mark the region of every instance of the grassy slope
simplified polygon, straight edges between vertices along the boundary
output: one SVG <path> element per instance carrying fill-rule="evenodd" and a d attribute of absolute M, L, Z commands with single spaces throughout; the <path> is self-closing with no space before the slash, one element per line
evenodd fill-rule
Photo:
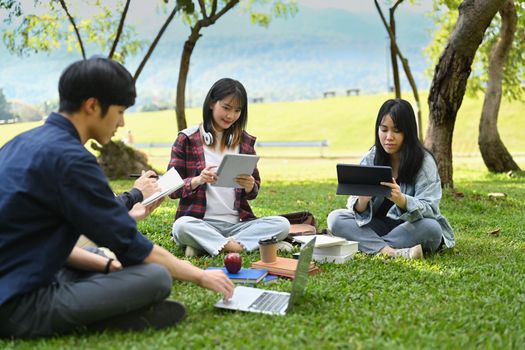
<path fill-rule="evenodd" d="M 248 131 L 261 141 L 278 140 L 313 140 L 328 139 L 330 144 L 324 155 L 328 157 L 355 157 L 360 155 L 373 143 L 373 126 L 378 108 L 387 97 L 386 95 L 369 95 L 365 96 L 342 97 L 327 99 L 250 105 Z M 148 143 L 155 142 L 172 143 L 178 131 L 173 111 L 161 111 L 145 113 L 129 113 L 126 117 L 126 126 L 118 131 L 116 138 L 123 138 L 131 129 L 136 143 Z M 477 140 L 481 103 L 479 99 L 465 98 L 457 118 L 453 142 L 454 155 L 474 154 L 479 158 Z M 525 148 L 525 140 L 519 133 L 524 122 L 519 113 L 525 108 L 524 103 L 515 102 L 511 103 L 504 101 L 501 108 L 498 127 L 501 137 L 512 154 L 522 153 Z M 321 153 L 315 148 L 293 149 L 259 148 L 258 152 L 264 156 L 317 156 Z M 0 146 L 15 135 L 41 123 L 26 123 L 14 125 L 0 125 Z M 169 148 L 146 150 L 156 167 L 163 170 L 169 156 Z M 188 109 L 188 125 L 196 125 L 200 120 L 200 108 Z M 423 102 L 423 116 L 428 116 L 428 106 Z M 428 120 L 423 117 L 424 131 Z M 422 101 L 427 98 L 423 94 Z"/>

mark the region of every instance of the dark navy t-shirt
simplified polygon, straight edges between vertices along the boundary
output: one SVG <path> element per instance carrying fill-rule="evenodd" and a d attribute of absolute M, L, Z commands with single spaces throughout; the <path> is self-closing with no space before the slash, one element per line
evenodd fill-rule
<path fill-rule="evenodd" d="M 79 135 L 71 122 L 60 114 L 52 113 L 43 125 L 17 136 L 0 149 L 0 305 L 17 295 L 23 294 L 52 283 L 56 273 L 65 263 L 80 234 L 84 234 L 98 245 L 110 248 L 125 266 L 141 263 L 151 252 L 153 244 L 138 231 L 135 222 L 128 214 L 124 205 L 115 199 L 106 178 L 95 157 L 81 144 Z"/>

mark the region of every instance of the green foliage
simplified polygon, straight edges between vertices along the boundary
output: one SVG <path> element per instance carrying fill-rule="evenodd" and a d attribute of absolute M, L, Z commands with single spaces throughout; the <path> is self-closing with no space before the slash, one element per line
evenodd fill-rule
<path fill-rule="evenodd" d="M 454 249 L 428 256 L 422 261 L 410 261 L 358 254 L 350 262 L 340 265 L 320 263 L 321 272 L 309 279 L 305 295 L 298 308 L 284 318 L 219 310 L 212 306 L 220 296 L 189 283 L 175 282 L 170 297 L 185 303 L 189 314 L 180 325 L 166 330 L 131 333 L 108 332 L 97 334 L 79 333 L 67 336 L 23 341 L 0 340 L 0 349 L 55 349 L 60 348 L 123 349 L 354 349 L 400 348 L 405 349 L 506 349 L 521 348 L 525 342 L 525 281 L 522 277 L 525 273 L 525 235 L 522 229 L 525 225 L 524 180 L 478 171 L 471 172 L 459 170 L 456 187 L 465 194 L 460 200 L 445 192 L 441 208 L 455 229 L 457 245 Z M 346 197 L 335 195 L 335 181 L 334 177 L 323 181 L 304 180 L 300 182 L 280 181 L 266 182 L 256 200 L 251 202 L 257 215 L 268 215 L 306 209 L 313 213 L 324 228 L 326 216 L 332 209 L 344 207 Z M 171 241 L 169 234 L 177 202 L 169 199 L 148 219 L 139 223 L 139 227 L 149 238 L 182 258 L 183 251 Z M 223 256 L 194 258 L 190 261 L 201 267 L 222 265 Z M 290 291 L 290 280 L 281 279 L 277 282 L 260 287 L 275 290 Z M 258 252 L 243 253 L 244 267 L 259 259 Z M 131 187 L 132 181 L 112 182 L 113 190 L 120 192 Z M 508 193 L 505 200 L 490 200 L 486 194 L 490 191 Z M 310 173 L 315 174 L 318 170 L 312 165 Z M 490 234 L 497 229 L 501 229 L 498 234 Z"/>
<path fill-rule="evenodd" d="M 243 10 L 250 13 L 251 23 L 259 25 L 267 28 L 272 18 L 287 18 L 296 14 L 298 9 L 296 0 L 285 1 L 277 0 L 250 0 L 243 3 Z M 263 8 L 265 7 L 269 8 L 266 11 L 258 10 Z"/>
<path fill-rule="evenodd" d="M 522 39 L 525 35 L 525 0 L 514 0 L 515 5 L 518 17 L 517 27 L 512 48 L 509 53 L 504 69 L 503 80 L 503 96 L 510 100 L 525 100 L 525 43 Z M 433 39 L 426 50 L 427 55 L 432 61 L 436 63 L 444 49 L 453 30 L 459 14 L 458 9 L 463 0 L 434 0 L 435 9 L 432 16 L 438 28 L 434 34 Z M 488 78 L 488 69 L 490 52 L 494 44 L 498 40 L 501 23 L 501 18 L 498 12 L 487 30 L 483 41 L 476 54 L 472 67 L 472 72 L 469 78 L 467 88 L 467 93 L 472 96 L 485 91 Z M 434 64 L 427 70 L 427 74 L 432 75 Z"/>
<path fill-rule="evenodd" d="M 249 14 L 252 23 L 265 27 L 267 27 L 273 18 L 286 18 L 293 15 L 298 12 L 297 0 L 248 0 L 240 2 L 242 11 Z M 223 8 L 229 4 L 233 4 L 233 8 L 240 0 L 205 0 L 204 2 L 207 16 L 210 16 L 215 5 L 216 7 L 216 12 L 219 12 Z M 195 5 L 198 10 L 191 13 L 183 13 L 183 21 L 192 27 L 193 27 L 198 20 L 202 19 L 202 13 L 199 6 Z"/>
<path fill-rule="evenodd" d="M 3 92 L 3 89 L 0 89 L 0 120 L 7 120 L 12 118 L 12 116 L 9 110 L 9 104 L 7 101 Z"/>
<path fill-rule="evenodd" d="M 62 43 L 65 43 L 68 51 L 78 50 L 80 53 L 80 45 L 74 29 L 65 12 L 56 0 L 43 3 L 35 1 L 37 8 L 41 10 L 36 12 L 34 8 L 29 7 L 25 8 L 19 3 L 16 11 L 11 8 L 10 13 L 10 23 L 16 22 L 18 23 L 14 28 L 10 27 L 3 32 L 3 40 L 7 48 L 12 52 L 19 55 L 25 55 L 38 52 L 48 52 L 60 48 Z M 100 52 L 109 52 L 115 38 L 120 19 L 119 15 L 123 10 L 123 3 L 118 1 L 104 2 L 89 0 L 83 0 L 78 2 L 71 2 L 67 3 L 70 12 L 74 19 L 84 44 L 94 44 Z M 138 39 L 138 34 L 133 26 L 125 25 L 119 40 L 119 44 L 113 58 L 124 63 L 125 58 L 136 54 L 145 47 L 146 41 Z M 86 15 L 86 7 L 93 8 L 92 15 Z"/>
<path fill-rule="evenodd" d="M 19 0 L 0 0 L 0 9 L 4 9 L 7 10 L 7 15 L 5 19 L 4 18 L 4 22 L 9 23 L 13 20 L 11 19 L 21 16 L 22 12 L 22 9 L 21 4 Z"/>

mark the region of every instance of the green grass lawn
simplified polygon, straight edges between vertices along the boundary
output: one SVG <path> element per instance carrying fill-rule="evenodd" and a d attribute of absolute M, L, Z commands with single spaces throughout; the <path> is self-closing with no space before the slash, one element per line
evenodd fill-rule
<path fill-rule="evenodd" d="M 525 228 L 524 178 L 489 174 L 478 164 L 477 168 L 458 168 L 456 184 L 457 190 L 464 193 L 464 198 L 457 199 L 445 192 L 441 208 L 456 231 L 457 244 L 454 249 L 416 261 L 366 256 L 360 253 L 344 265 L 320 264 L 322 272 L 310 278 L 301 306 L 285 317 L 230 312 L 213 308 L 218 295 L 187 283 L 174 283 L 171 297 L 184 303 L 188 309 L 188 316 L 181 324 L 171 329 L 136 333 L 77 334 L 56 338 L 25 341 L 0 341 L 0 349 L 51 349 L 62 348 L 121 349 L 125 348 L 142 349 L 172 348 L 189 349 L 260 349 L 423 348 L 441 349 L 476 348 L 499 349 L 522 348 L 525 343 Z M 314 213 L 323 229 L 326 225 L 325 220 L 330 210 L 345 206 L 346 197 L 334 195 L 336 180 L 332 177 L 288 180 L 276 178 L 264 182 L 259 197 L 251 203 L 257 215 L 269 215 L 307 209 Z M 170 227 L 176 207 L 176 201 L 167 201 L 150 218 L 140 223 L 140 229 L 151 239 L 181 257 L 184 252 L 169 240 Z M 221 264 L 222 256 L 214 258 L 193 258 L 192 262 L 202 267 Z M 292 283 L 286 279 L 264 287 L 288 292 Z M 117 192 L 131 187 L 131 181 L 116 181 L 111 184 Z M 502 200 L 489 200 L 487 192 L 504 192 L 508 196 Z M 258 253 L 243 254 L 245 267 L 258 258 Z M 312 173 L 324 164 L 325 160 L 310 163 Z M 501 231 L 496 235 L 489 233 L 497 229 Z"/>

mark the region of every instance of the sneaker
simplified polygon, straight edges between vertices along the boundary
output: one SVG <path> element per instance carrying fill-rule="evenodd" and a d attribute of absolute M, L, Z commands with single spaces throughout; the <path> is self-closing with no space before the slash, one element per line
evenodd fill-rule
<path fill-rule="evenodd" d="M 130 331 L 138 331 L 150 328 L 157 329 L 163 329 L 174 325 L 183 319 L 186 313 L 186 309 L 181 303 L 171 300 L 165 300 L 154 304 L 104 320 L 88 325 L 88 329 L 95 331 L 113 330 Z"/>
<path fill-rule="evenodd" d="M 395 253 L 394 257 L 402 257 L 406 259 L 422 259 L 423 257 L 423 252 L 421 244 L 417 245 L 409 248 L 397 249 Z"/>
<path fill-rule="evenodd" d="M 202 252 L 199 250 L 190 246 L 186 246 L 185 251 L 185 257 L 190 258 L 196 257 L 202 255 Z"/>
<path fill-rule="evenodd" d="M 281 241 L 277 243 L 277 249 L 278 251 L 287 252 L 291 252 L 293 248 L 292 244 L 288 242 L 284 241 Z"/>

